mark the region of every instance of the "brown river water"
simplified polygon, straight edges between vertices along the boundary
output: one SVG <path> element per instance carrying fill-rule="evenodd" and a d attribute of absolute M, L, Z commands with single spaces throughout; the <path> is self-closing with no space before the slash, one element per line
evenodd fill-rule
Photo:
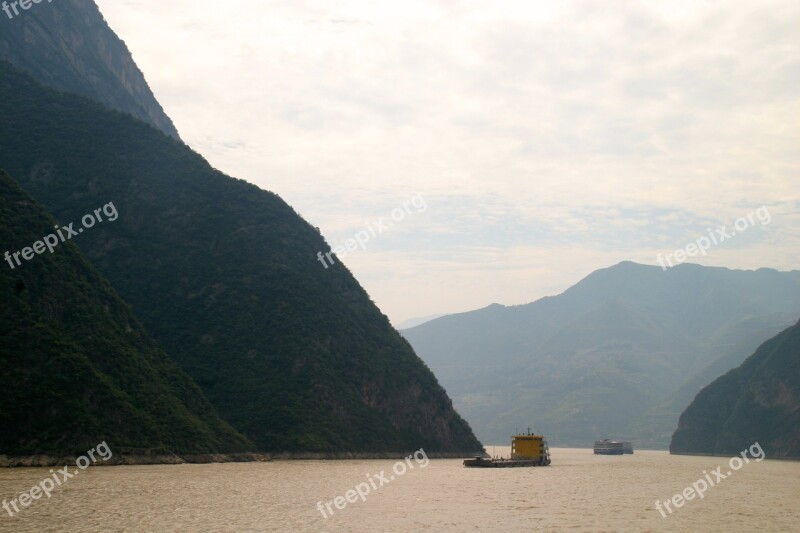
<path fill-rule="evenodd" d="M 43 494 L 13 516 L 0 508 L 0 531 L 26 532 L 53 531 L 225 531 L 397 531 L 800 531 L 800 462 L 752 460 L 731 473 L 728 458 L 672 456 L 665 452 L 638 451 L 632 456 L 594 456 L 591 450 L 554 448 L 552 466 L 539 468 L 463 469 L 460 460 L 408 460 L 400 466 L 393 460 L 285 461 L 234 464 L 90 467 L 55 489 L 48 500 Z M 0 469 L 0 497 L 10 501 L 51 475 L 47 468 Z M 709 474 L 719 466 L 726 477 L 707 489 L 702 499 L 695 497 L 662 516 L 654 504 L 671 498 Z M 508 448 L 496 447 L 496 454 L 508 454 Z"/>

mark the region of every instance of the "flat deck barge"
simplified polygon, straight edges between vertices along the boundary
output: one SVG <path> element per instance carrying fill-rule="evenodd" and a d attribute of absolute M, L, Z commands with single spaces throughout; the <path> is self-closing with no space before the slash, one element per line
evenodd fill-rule
<path fill-rule="evenodd" d="M 538 460 L 520 459 L 488 459 L 479 457 L 477 458 L 464 460 L 463 466 L 467 467 L 490 468 L 505 468 L 524 467 L 545 466 L 547 465 Z"/>
<path fill-rule="evenodd" d="M 512 435 L 511 458 L 492 458 L 476 457 L 473 459 L 466 459 L 463 463 L 463 467 L 480 468 L 505 468 L 526 467 L 547 466 L 551 464 L 549 449 L 546 439 L 543 436 L 531 434 L 528 428 L 528 434 Z"/>

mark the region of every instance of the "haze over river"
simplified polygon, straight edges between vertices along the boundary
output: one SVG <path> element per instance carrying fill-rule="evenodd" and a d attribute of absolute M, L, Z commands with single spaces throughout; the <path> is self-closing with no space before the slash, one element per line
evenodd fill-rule
<path fill-rule="evenodd" d="M 412 460 L 413 468 L 391 480 L 393 460 L 301 461 L 197 465 L 90 467 L 55 490 L 51 498 L 41 497 L 12 517 L 0 509 L 0 531 L 291 531 L 561 531 L 800 531 L 800 462 L 752 460 L 705 492 L 704 499 L 693 499 L 664 518 L 655 508 L 655 500 L 667 500 L 720 466 L 723 473 L 729 472 L 728 458 L 671 456 L 666 452 L 638 451 L 632 456 L 595 456 L 590 449 L 552 449 L 553 466 L 540 468 L 464 469 L 460 460 L 430 460 L 426 467 Z M 0 497 L 10 500 L 51 475 L 48 468 L 0 469 Z M 389 482 L 340 510 L 333 506 L 334 515 L 324 519 L 316 502 L 328 502 L 369 479 L 375 480 L 382 471 Z M 495 447 L 496 454 L 508 454 L 508 447 Z"/>

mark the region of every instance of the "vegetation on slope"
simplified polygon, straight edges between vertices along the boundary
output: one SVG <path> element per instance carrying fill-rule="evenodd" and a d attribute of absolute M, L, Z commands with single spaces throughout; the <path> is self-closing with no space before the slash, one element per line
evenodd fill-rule
<path fill-rule="evenodd" d="M 720 455 L 734 455 L 757 441 L 769 458 L 787 457 L 800 458 L 800 322 L 762 344 L 742 365 L 719 378 L 702 390 L 680 417 L 679 425 L 673 436 L 670 448 L 671 453 L 702 453 Z"/>
<path fill-rule="evenodd" d="M 13 268 L 4 260 L 0 268 L 0 454 L 10 455 L 83 453 L 104 440 L 112 447 L 153 448 L 180 453 L 235 452 L 251 450 L 254 446 L 220 419 L 198 387 L 154 344 L 123 302 L 69 240 L 51 254 L 47 251 Z M 55 221 L 4 172 L 0 173 L 0 253 L 18 251 L 53 233 Z"/>

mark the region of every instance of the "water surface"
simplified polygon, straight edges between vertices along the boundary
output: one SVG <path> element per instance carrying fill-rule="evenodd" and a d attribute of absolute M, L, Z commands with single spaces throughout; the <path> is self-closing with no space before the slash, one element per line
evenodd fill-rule
<path fill-rule="evenodd" d="M 37 500 L 13 518 L 0 509 L 0 531 L 357 531 L 640 531 L 720 531 L 800 531 L 800 462 L 752 461 L 707 491 L 704 498 L 691 500 L 663 519 L 653 503 L 673 496 L 719 465 L 729 471 L 726 458 L 671 456 L 665 452 L 638 451 L 632 456 L 595 456 L 590 449 L 552 449 L 553 466 L 541 468 L 493 469 L 464 469 L 460 460 L 433 460 L 424 468 L 419 464 L 366 496 L 324 518 L 316 506 L 318 501 L 327 502 L 384 471 L 384 478 L 389 480 L 395 460 L 285 461 L 269 463 L 149 466 L 91 467 L 56 490 L 50 499 Z M 0 498 L 10 499 L 50 475 L 47 468 L 0 469 Z M 496 448 L 497 453 L 508 453 L 508 448 Z"/>

